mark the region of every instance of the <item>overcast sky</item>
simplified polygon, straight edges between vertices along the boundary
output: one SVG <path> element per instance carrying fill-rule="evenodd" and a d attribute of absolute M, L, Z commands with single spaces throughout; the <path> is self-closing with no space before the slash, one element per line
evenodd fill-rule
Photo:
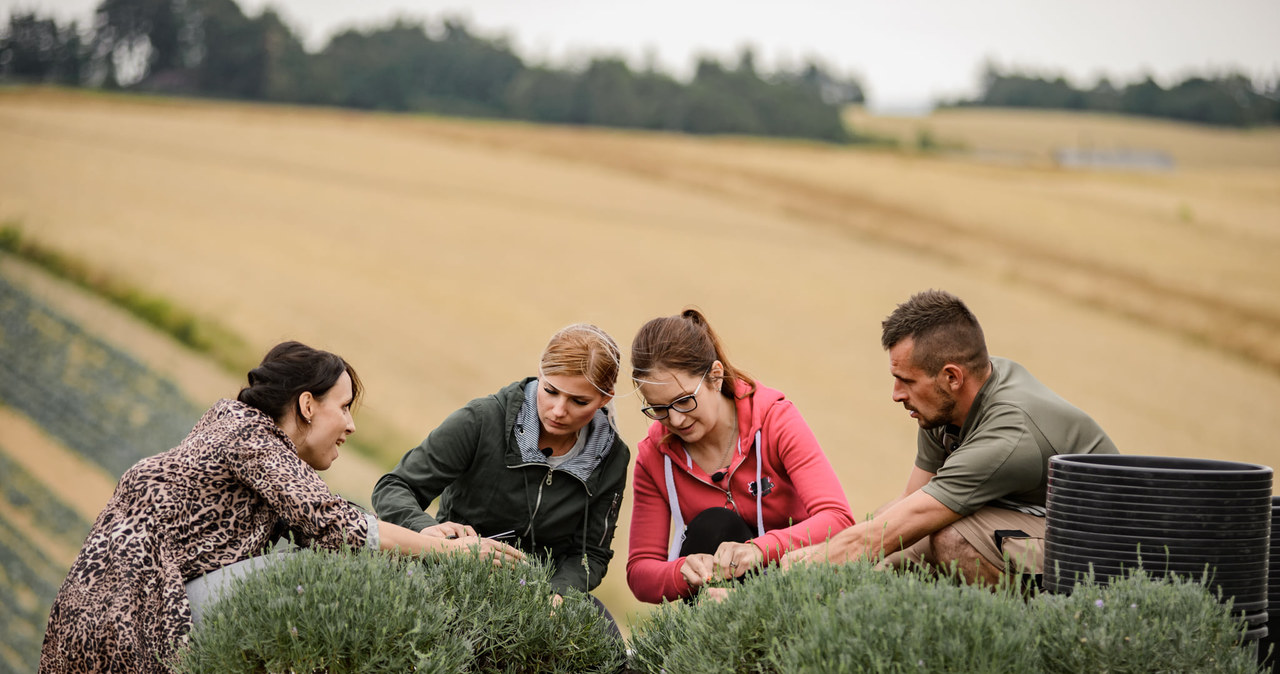
<path fill-rule="evenodd" d="M 521 56 L 533 62 L 563 65 L 596 55 L 619 54 L 638 67 L 651 58 L 664 70 L 685 77 L 700 53 L 733 62 L 744 44 L 755 47 L 758 65 L 767 70 L 815 56 L 840 73 L 856 74 L 866 87 L 874 108 L 918 107 L 940 96 L 973 95 L 983 61 L 1065 75 L 1081 86 L 1092 85 L 1099 74 L 1108 73 L 1116 84 L 1128 83 L 1149 72 L 1165 85 L 1191 73 L 1215 73 L 1230 69 L 1274 82 L 1280 75 L 1280 0 L 912 0 L 873 2 L 848 0 L 475 0 L 237 0 L 246 13 L 255 15 L 271 4 L 314 50 L 340 27 L 382 25 L 396 15 L 437 23 L 445 16 L 463 17 L 474 32 L 489 37 L 506 36 Z M 20 8 L 87 22 L 99 0 L 0 0 L 0 15 Z"/>

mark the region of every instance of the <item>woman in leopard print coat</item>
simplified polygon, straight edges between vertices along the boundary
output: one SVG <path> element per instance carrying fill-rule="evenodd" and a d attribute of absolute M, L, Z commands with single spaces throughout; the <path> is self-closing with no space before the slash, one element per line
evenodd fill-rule
<path fill-rule="evenodd" d="M 360 394 L 360 380 L 341 357 L 291 341 L 274 347 L 248 378 L 236 401 L 221 400 L 210 409 L 178 447 L 138 462 L 124 474 L 110 500 L 96 521 L 53 604 L 42 650 L 40 672 L 163 672 L 191 628 L 191 612 L 184 586 L 188 580 L 261 553 L 271 542 L 270 533 L 278 523 L 288 527 L 301 543 L 332 550 L 346 545 L 400 550 L 410 554 L 483 548 L 496 562 L 523 557 L 518 551 L 486 539 L 430 537 L 377 520 L 331 492 L 315 471 L 329 468 L 346 437 L 355 430 L 350 411 Z"/>

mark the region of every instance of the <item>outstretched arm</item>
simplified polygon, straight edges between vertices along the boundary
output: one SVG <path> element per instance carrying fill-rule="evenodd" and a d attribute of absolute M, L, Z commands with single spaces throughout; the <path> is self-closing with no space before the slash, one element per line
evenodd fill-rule
<path fill-rule="evenodd" d="M 380 521 L 378 525 L 379 547 L 383 550 L 395 551 L 416 556 L 431 553 L 466 553 L 478 547 L 485 556 L 491 556 L 496 565 L 524 559 L 525 554 L 510 546 L 493 540 L 471 536 L 454 539 L 425 535 L 385 521 Z"/>
<path fill-rule="evenodd" d="M 819 561 L 846 562 L 862 558 L 875 560 L 909 546 L 960 519 L 961 515 L 952 510 L 924 491 L 917 489 L 885 510 L 876 517 L 848 528 L 832 537 L 829 541 L 793 551 L 783 557 L 782 566 Z"/>

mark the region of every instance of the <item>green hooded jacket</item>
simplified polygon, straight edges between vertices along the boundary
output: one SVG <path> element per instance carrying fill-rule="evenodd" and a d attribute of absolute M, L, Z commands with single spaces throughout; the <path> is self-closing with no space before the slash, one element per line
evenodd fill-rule
<path fill-rule="evenodd" d="M 600 448 L 552 470 L 540 452 L 521 449 L 517 441 L 526 386 L 537 379 L 531 377 L 509 385 L 492 395 L 476 399 L 450 415 L 375 485 L 372 501 L 380 519 L 417 531 L 446 521 L 470 525 L 483 537 L 514 530 L 517 537 L 505 541 L 553 565 L 552 587 L 558 594 L 571 587 L 586 592 L 599 585 L 613 555 L 611 546 L 622 501 L 631 452 L 610 424 L 608 408 L 602 408 L 588 424 L 588 445 Z M 435 518 L 424 511 L 438 496 L 440 500 Z M 604 434 L 593 444 L 590 439 L 596 434 Z"/>

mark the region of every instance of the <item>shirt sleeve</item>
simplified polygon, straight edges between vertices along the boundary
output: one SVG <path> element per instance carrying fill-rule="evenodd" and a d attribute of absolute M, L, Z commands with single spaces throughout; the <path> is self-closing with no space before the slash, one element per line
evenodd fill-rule
<path fill-rule="evenodd" d="M 480 432 L 477 416 L 470 405 L 450 414 L 441 425 L 432 431 L 422 443 L 405 454 L 394 469 L 380 478 L 376 484 L 372 496 L 372 503 L 379 517 L 385 521 L 417 531 L 438 524 L 437 520 L 424 511 L 445 489 L 470 468 L 475 458 Z"/>
<path fill-rule="evenodd" d="M 941 433 L 920 429 L 917 435 L 917 456 L 914 464 L 923 471 L 936 474 L 943 464 L 946 457 L 945 449 L 940 441 Z"/>
<path fill-rule="evenodd" d="M 630 527 L 630 536 L 627 569 L 627 583 L 638 600 L 650 603 L 660 603 L 663 599 L 672 600 L 691 594 L 690 588 L 679 570 L 684 561 L 683 557 L 667 562 L 671 530 L 671 513 L 666 498 L 664 477 L 651 475 L 650 464 L 637 460 L 633 475 L 633 506 Z M 637 454 L 643 456 L 647 449 L 656 456 L 657 452 L 648 445 L 653 441 L 647 438 L 641 441 Z"/>
<path fill-rule="evenodd" d="M 979 425 L 946 460 L 922 489 L 962 517 L 971 514 L 991 501 L 1012 494 L 1031 490 L 1038 486 L 1044 468 L 1042 456 L 1023 412 L 1011 406 L 1001 406 L 988 412 Z"/>
<path fill-rule="evenodd" d="M 335 550 L 344 544 L 354 547 L 364 547 L 368 541 L 368 523 L 362 511 L 331 491 L 317 472 L 281 445 L 278 439 L 269 440 L 255 431 L 231 446 L 229 464 L 232 474 L 261 496 L 287 526 L 301 534 L 314 546 Z"/>
<path fill-rule="evenodd" d="M 769 408 L 763 427 L 763 441 L 773 445 L 772 452 L 781 461 L 782 467 L 809 517 L 786 527 L 771 530 L 752 540 L 764 552 L 765 562 L 775 561 L 789 550 L 822 542 L 855 523 L 844 491 L 830 463 L 811 430 L 791 401 L 783 400 Z"/>

